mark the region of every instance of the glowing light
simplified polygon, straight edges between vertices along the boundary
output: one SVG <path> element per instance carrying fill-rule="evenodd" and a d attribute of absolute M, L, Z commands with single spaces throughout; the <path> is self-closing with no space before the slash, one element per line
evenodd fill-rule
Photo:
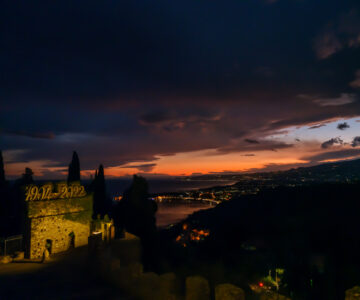
<path fill-rule="evenodd" d="M 57 192 L 54 192 L 54 186 L 51 182 L 43 185 L 39 187 L 35 185 L 30 185 L 26 186 L 25 190 L 26 196 L 26 201 L 40 200 L 61 199 L 67 198 L 82 197 L 86 196 L 86 192 L 84 186 L 74 183 L 69 185 L 65 183 L 57 183 L 56 188 Z"/>
<path fill-rule="evenodd" d="M 124 196 L 119 195 L 121 196 L 118 196 L 113 198 L 115 202 L 116 201 L 121 201 L 123 197 Z"/>

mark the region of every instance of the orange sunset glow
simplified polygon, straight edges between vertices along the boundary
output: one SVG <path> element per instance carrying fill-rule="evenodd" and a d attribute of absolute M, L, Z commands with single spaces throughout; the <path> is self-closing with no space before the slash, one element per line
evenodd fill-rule
<path fill-rule="evenodd" d="M 275 149 L 257 150 L 252 144 L 243 146 L 250 149 L 243 151 L 233 151 L 226 153 L 220 149 L 208 149 L 196 151 L 181 152 L 170 155 L 155 155 L 153 160 L 145 161 L 136 161 L 127 163 L 123 165 L 110 167 L 105 167 L 106 175 L 110 177 L 118 177 L 127 176 L 140 173 L 145 175 L 170 176 L 186 176 L 194 174 L 235 173 L 284 170 L 286 169 L 316 164 L 318 162 L 312 161 L 312 157 L 319 156 L 326 153 L 331 156 L 331 153 L 336 153 L 340 150 L 349 150 L 349 154 L 344 157 L 335 158 L 325 157 L 319 160 L 320 163 L 329 162 L 334 162 L 343 159 L 352 159 L 357 157 L 357 153 L 353 152 L 354 148 L 350 146 L 351 137 L 356 131 L 360 129 L 360 125 L 356 118 L 347 120 L 353 127 L 344 134 L 344 139 L 348 139 L 348 143 L 344 142 L 343 145 L 335 145 L 329 149 L 321 148 L 322 140 L 330 139 L 332 133 L 330 129 L 338 124 L 341 120 L 330 121 L 327 125 L 328 128 L 308 129 L 313 125 L 290 128 L 279 134 L 274 135 L 270 135 L 261 143 L 265 143 L 270 139 L 280 145 L 287 145 L 280 149 Z M 41 177 L 46 174 L 51 174 L 56 177 L 57 176 L 66 174 L 66 167 L 52 167 L 53 161 L 43 161 L 39 160 L 28 163 L 16 162 L 7 164 L 6 169 L 9 176 L 15 176 L 21 173 L 25 166 L 30 165 L 36 174 Z M 93 171 L 90 169 L 82 171 L 83 176 L 88 177 L 93 176 Z M 319 135 L 323 136 L 323 139 L 319 139 Z"/>

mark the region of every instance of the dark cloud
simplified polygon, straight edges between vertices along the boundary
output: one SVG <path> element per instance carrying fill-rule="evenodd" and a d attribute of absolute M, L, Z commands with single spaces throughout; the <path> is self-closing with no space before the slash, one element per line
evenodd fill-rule
<path fill-rule="evenodd" d="M 56 135 L 52 132 L 33 132 L 21 131 L 5 130 L 2 134 L 9 135 L 19 136 L 32 138 L 47 139 L 53 139 L 55 136 Z"/>
<path fill-rule="evenodd" d="M 360 44 L 360 15 L 358 9 L 352 9 L 348 11 L 341 13 L 335 22 L 328 23 L 321 34 L 319 34 L 315 40 L 314 46 L 318 59 L 325 59 L 329 58 L 340 51 L 347 48 L 357 48 Z"/>
<path fill-rule="evenodd" d="M 341 106 L 349 104 L 356 102 L 357 98 L 356 94 L 352 93 L 346 93 L 342 92 L 336 95 L 328 96 L 323 95 L 323 96 L 316 94 L 312 95 L 308 94 L 300 94 L 296 97 L 306 102 L 310 101 L 322 107 L 337 106 Z"/>
<path fill-rule="evenodd" d="M 309 129 L 316 129 L 326 126 L 326 124 L 317 124 L 319 125 L 314 125 L 308 128 Z"/>
<path fill-rule="evenodd" d="M 237 171 L 226 170 L 218 172 L 216 171 L 212 171 L 208 172 L 211 174 L 218 175 L 230 175 L 235 174 L 244 173 L 244 171 Z"/>
<path fill-rule="evenodd" d="M 306 156 L 301 159 L 312 161 L 310 162 L 317 163 L 328 160 L 340 159 L 344 159 L 351 158 L 355 156 L 359 156 L 360 154 L 360 149 L 344 149 L 340 150 L 328 152 L 323 153 L 310 156 Z"/>
<path fill-rule="evenodd" d="M 205 127 L 213 125 L 217 123 L 221 120 L 222 116 L 217 112 L 212 112 L 208 110 L 201 110 L 197 111 L 196 107 L 191 111 L 186 110 L 184 111 L 178 111 L 156 112 L 147 113 L 139 117 L 139 123 L 145 126 L 155 127 L 170 132 L 187 128 L 198 128 Z"/>
<path fill-rule="evenodd" d="M 287 143 L 270 140 L 263 140 L 260 144 L 260 142 L 255 143 L 244 140 L 244 142 L 241 141 L 229 143 L 228 145 L 217 148 L 217 152 L 222 154 L 243 151 L 276 151 L 281 149 L 285 149 L 293 147 L 293 144 L 289 144 Z"/>
<path fill-rule="evenodd" d="M 153 124 L 162 123 L 174 119 L 170 115 L 165 112 L 150 112 L 152 113 L 147 113 L 141 116 L 139 121 L 142 123 L 147 124 Z"/>
<path fill-rule="evenodd" d="M 344 130 L 350 128 L 350 125 L 346 122 L 342 122 L 344 123 L 340 123 L 337 125 L 337 129 L 342 130 Z"/>
<path fill-rule="evenodd" d="M 317 30 L 329 22 L 338 11 L 338 6 L 324 1 L 318 6 L 311 3 L 300 4 L 295 1 L 289 5 L 284 0 L 276 4 L 277 9 L 262 6 L 260 1 L 232 1 L 226 5 L 219 3 L 194 4 L 191 0 L 170 4 L 165 1 L 159 1 L 150 5 L 146 1 L 101 3 L 93 0 L 81 0 L 71 4 L 67 2 L 50 4 L 45 1 L 36 1 L 32 4 L 15 5 L 9 1 L 2 11 L 1 18 L 6 24 L 1 52 L 4 71 L 7 75 L 3 82 L 2 93 L 9 97 L 21 98 L 25 95 L 39 99 L 66 99 L 73 101 L 94 99 L 104 102 L 111 100 L 124 100 L 140 98 L 145 102 L 172 93 L 177 95 L 184 94 L 188 97 L 216 94 L 222 98 L 235 92 L 248 93 L 261 84 L 263 91 L 270 91 L 285 79 L 289 87 L 296 87 L 302 80 L 309 91 L 310 83 L 318 84 L 323 72 L 319 66 L 314 66 L 309 44 Z M 254 69 L 267 76 L 260 80 L 248 75 Z M 275 70 L 278 78 L 269 80 L 268 75 Z M 307 14 L 308 26 L 303 27 L 303 19 Z M 286 23 L 289 30 L 281 30 Z M 349 3 L 342 9 L 347 12 Z M 287 14 L 279 13 L 286 9 Z M 220 21 L 219 14 L 223 16 Z"/>
<path fill-rule="evenodd" d="M 19 4 L 13 1 L 6 1 L 0 10 L 2 46 L 0 50 L 0 121 L 1 133 L 0 148 L 19 151 L 16 158 L 23 161 L 49 160 L 66 167 L 75 148 L 79 153 L 83 169 L 95 168 L 100 162 L 107 166 L 119 166 L 133 162 L 152 162 L 157 156 L 208 149 L 217 149 L 219 153 L 280 149 L 293 146 L 284 143 L 264 142 L 264 137 L 287 127 L 321 123 L 330 119 L 352 117 L 360 114 L 357 88 L 353 82 L 358 67 L 353 62 L 359 60 L 359 48 L 356 41 L 359 1 L 351 0 L 342 2 L 323 0 L 315 1 L 279 1 L 270 6 L 263 0 L 218 2 L 196 2 L 188 0 L 179 2 L 157 1 L 100 1 L 88 0 L 51 2 L 36 0 Z M 315 59 L 313 49 L 314 38 L 331 50 L 321 50 L 323 61 Z"/>
<path fill-rule="evenodd" d="M 280 171 L 287 170 L 300 167 L 306 167 L 314 165 L 314 163 L 302 163 L 284 164 L 270 163 L 265 165 L 261 168 L 253 168 L 246 171 L 246 173 L 268 172 Z"/>
<path fill-rule="evenodd" d="M 340 106 L 352 103 L 356 101 L 356 95 L 354 94 L 342 93 L 339 97 L 331 98 L 320 98 L 312 100 L 315 101 L 313 102 L 321 106 Z"/>
<path fill-rule="evenodd" d="M 333 32 L 326 32 L 317 37 L 315 41 L 315 45 L 314 45 L 317 56 L 320 59 L 325 59 L 329 57 L 339 51 L 344 47 L 337 37 Z"/>
<path fill-rule="evenodd" d="M 154 163 L 149 163 L 148 164 L 132 165 L 126 166 L 126 165 L 121 167 L 124 168 L 134 168 L 140 170 L 138 171 L 147 172 L 151 172 L 156 166 L 156 164 Z"/>
<path fill-rule="evenodd" d="M 356 147 L 360 146 L 360 136 L 356 136 L 358 137 L 354 137 L 352 142 L 351 145 L 352 147 Z"/>
<path fill-rule="evenodd" d="M 355 74 L 355 79 L 352 81 L 351 81 L 349 85 L 354 88 L 360 88 L 360 70 L 357 70 Z"/>
<path fill-rule="evenodd" d="M 341 145 L 343 144 L 343 140 L 339 137 L 336 137 L 324 142 L 321 144 L 321 148 L 326 149 L 327 149 L 335 145 Z"/>
<path fill-rule="evenodd" d="M 257 155 L 250 153 L 248 154 L 244 154 L 240 156 L 250 157 L 253 157 Z"/>
<path fill-rule="evenodd" d="M 256 140 L 252 139 L 245 139 L 244 141 L 250 144 L 260 144 L 260 142 Z"/>
<path fill-rule="evenodd" d="M 276 73 L 270 68 L 268 67 L 263 66 L 255 68 L 254 73 L 255 74 L 261 77 L 270 78 L 274 76 L 275 76 Z"/>

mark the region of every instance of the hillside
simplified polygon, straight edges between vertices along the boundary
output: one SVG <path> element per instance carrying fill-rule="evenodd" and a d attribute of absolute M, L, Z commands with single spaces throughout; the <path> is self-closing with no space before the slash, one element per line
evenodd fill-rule
<path fill-rule="evenodd" d="M 186 178 L 190 180 L 235 180 L 239 181 L 248 180 L 278 180 L 299 182 L 299 181 L 322 182 L 335 182 L 333 181 L 342 182 L 351 181 L 360 179 L 360 158 L 355 160 L 351 160 L 329 163 L 308 167 L 300 167 L 284 171 L 252 173 L 232 174 L 212 174 L 197 176 L 191 176 Z"/>
<path fill-rule="evenodd" d="M 360 280 L 359 240 L 360 230 L 357 213 L 360 209 L 359 196 L 360 184 L 331 183 L 292 187 L 281 187 L 263 190 L 255 195 L 245 195 L 223 203 L 212 209 L 197 212 L 184 221 L 190 229 L 210 231 L 209 237 L 199 242 L 189 240 L 186 249 L 197 253 L 199 261 L 221 261 L 226 271 L 250 279 L 259 278 L 266 275 L 269 269 L 280 267 L 286 270 L 282 289 L 282 293 L 297 295 L 292 299 L 343 299 L 343 292 Z M 181 224 L 163 234 L 166 238 L 186 235 Z M 182 263 L 186 265 L 186 257 Z M 313 286 L 308 286 L 311 280 Z"/>

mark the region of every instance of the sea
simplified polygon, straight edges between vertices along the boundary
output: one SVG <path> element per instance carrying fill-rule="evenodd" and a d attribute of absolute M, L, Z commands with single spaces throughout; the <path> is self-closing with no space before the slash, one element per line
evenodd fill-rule
<path fill-rule="evenodd" d="M 171 179 L 147 179 L 149 186 L 149 193 L 160 193 L 177 192 L 193 190 L 207 188 L 217 186 L 223 186 L 230 185 L 236 183 L 236 181 L 231 181 L 223 180 L 219 181 L 213 180 L 191 180 L 175 179 L 169 178 Z M 107 191 L 111 197 L 115 196 L 120 195 L 131 185 L 132 179 L 131 178 L 127 179 L 107 179 L 106 182 L 107 187 Z"/>
<path fill-rule="evenodd" d="M 193 180 L 171 179 L 148 179 L 149 189 L 149 193 L 161 193 L 178 192 L 194 190 L 218 186 L 224 186 L 234 184 L 234 181 L 227 181 Z M 197 211 L 210 208 L 209 204 L 168 204 L 158 203 L 158 210 L 156 216 L 156 220 L 158 228 L 164 228 L 172 224 L 178 223 L 183 220 L 188 216 Z M 108 194 L 112 197 L 122 195 L 125 190 L 131 185 L 131 179 L 108 179 L 106 182 Z"/>

